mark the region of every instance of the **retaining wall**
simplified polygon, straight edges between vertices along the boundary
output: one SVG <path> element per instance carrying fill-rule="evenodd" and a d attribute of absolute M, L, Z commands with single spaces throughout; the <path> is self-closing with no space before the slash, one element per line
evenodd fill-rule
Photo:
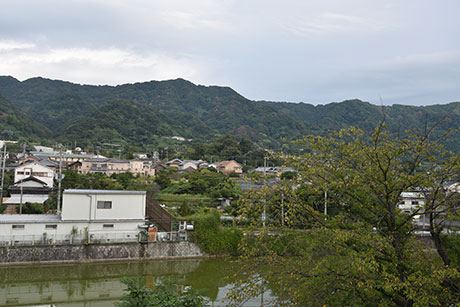
<path fill-rule="evenodd" d="M 132 243 L 127 243 L 96 245 L 69 245 L 47 246 L 34 246 L 0 247 L 0 264 L 10 264 L 30 262 L 38 263 L 57 262 L 85 262 L 101 260 L 132 260 L 155 259 L 198 257 L 205 256 L 196 244 L 188 242 L 157 242 L 148 244 Z"/>

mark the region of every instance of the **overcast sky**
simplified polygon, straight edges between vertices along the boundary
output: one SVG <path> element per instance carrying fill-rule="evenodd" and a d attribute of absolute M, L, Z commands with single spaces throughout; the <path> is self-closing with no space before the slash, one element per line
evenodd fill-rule
<path fill-rule="evenodd" d="M 380 104 L 380 96 L 385 104 L 401 104 L 424 105 L 460 101 L 460 1 L 456 0 L 347 0 L 282 0 L 110 0 L 104 1 L 0 0 L 0 75 L 11 75 L 21 80 L 38 76 L 87 84 L 118 84 L 183 78 L 197 84 L 230 86 L 245 97 L 256 100 L 303 102 L 322 104 L 356 98 Z"/>

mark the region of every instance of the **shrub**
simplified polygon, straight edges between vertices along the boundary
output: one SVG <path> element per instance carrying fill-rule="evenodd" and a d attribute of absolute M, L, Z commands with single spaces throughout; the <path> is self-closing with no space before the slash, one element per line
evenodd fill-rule
<path fill-rule="evenodd" d="M 193 221 L 195 226 L 194 228 L 193 239 L 205 253 L 216 255 L 223 254 L 238 255 L 238 248 L 242 238 L 242 232 L 237 229 L 222 228 L 220 222 L 220 215 L 217 210 L 211 210 L 207 212 L 203 211 L 200 213 L 190 217 L 189 219 Z"/>
<path fill-rule="evenodd" d="M 22 205 L 22 214 L 44 214 L 45 212 L 43 205 L 39 203 L 32 203 L 26 202 L 26 203 Z M 19 213 L 19 211 L 20 205 L 17 205 L 17 209 Z"/>
<path fill-rule="evenodd" d="M 201 307 L 205 305 L 205 299 L 194 291 L 181 295 L 178 291 L 175 283 L 166 281 L 152 289 L 147 288 L 140 278 L 125 278 L 121 280 L 127 287 L 126 291 L 129 292 L 123 296 L 120 303 L 116 303 L 117 306 L 124 307 L 148 307 L 152 306 L 173 307 Z"/>

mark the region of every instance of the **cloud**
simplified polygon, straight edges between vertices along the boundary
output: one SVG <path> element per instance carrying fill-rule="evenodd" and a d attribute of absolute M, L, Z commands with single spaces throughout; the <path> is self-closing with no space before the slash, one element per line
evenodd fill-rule
<path fill-rule="evenodd" d="M 287 30 L 297 35 L 305 36 L 316 35 L 323 35 L 339 33 L 356 32 L 364 32 L 379 31 L 394 28 L 396 27 L 393 25 L 386 25 L 366 17 L 357 16 L 328 12 L 312 17 L 304 17 L 283 25 Z"/>
<path fill-rule="evenodd" d="M 5 41 L 0 41 L 0 52 L 10 51 L 17 50 L 34 48 L 36 44 L 20 42 L 9 40 L 3 40 Z"/>
<path fill-rule="evenodd" d="M 101 84 L 120 84 L 128 82 L 135 82 L 149 80 L 160 80 L 171 79 L 180 77 L 198 81 L 203 79 L 201 75 L 205 70 L 199 61 L 192 59 L 190 55 L 185 54 L 179 55 L 170 55 L 157 52 L 145 53 L 137 53 L 132 50 L 116 48 L 115 47 L 98 49 L 82 48 L 49 48 L 37 47 L 32 44 L 27 44 L 10 42 L 7 44 L 0 41 L 0 46 L 9 46 L 0 53 L 0 71 L 4 74 L 9 74 L 21 79 L 40 76 L 63 79 L 82 83 Z M 15 46 L 22 46 L 28 48 L 11 48 Z"/>

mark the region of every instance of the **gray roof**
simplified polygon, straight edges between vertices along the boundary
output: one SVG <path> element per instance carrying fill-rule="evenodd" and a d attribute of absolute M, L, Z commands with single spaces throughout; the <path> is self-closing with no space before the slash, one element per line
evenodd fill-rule
<path fill-rule="evenodd" d="M 108 158 L 103 158 L 95 157 L 93 158 L 88 159 L 84 162 L 106 162 L 110 159 Z"/>
<path fill-rule="evenodd" d="M 44 152 L 34 151 L 30 151 L 30 154 L 34 156 L 40 157 L 58 157 L 60 156 L 59 152 L 50 153 Z M 65 157 L 74 158 L 89 158 L 97 156 L 94 154 L 74 154 L 65 153 L 61 154 Z"/>
<path fill-rule="evenodd" d="M 132 194 L 145 195 L 147 191 L 138 191 L 118 190 L 101 190 L 81 189 L 66 189 L 68 190 L 64 190 L 64 194 Z"/>
<path fill-rule="evenodd" d="M 20 214 L 8 215 L 4 214 L 0 215 L 0 223 L 6 224 L 7 223 L 34 223 L 53 222 L 57 222 L 61 221 L 61 220 L 60 216 L 54 215 L 43 215 L 39 214 L 35 215 L 18 215 Z"/>
<path fill-rule="evenodd" d="M 27 203 L 25 202 L 34 203 L 39 203 L 43 204 L 49 197 L 49 195 L 47 194 L 23 194 L 22 197 L 22 203 Z M 3 202 L 5 204 L 20 204 L 21 200 L 21 195 L 19 194 L 12 194 L 11 197 Z"/>

